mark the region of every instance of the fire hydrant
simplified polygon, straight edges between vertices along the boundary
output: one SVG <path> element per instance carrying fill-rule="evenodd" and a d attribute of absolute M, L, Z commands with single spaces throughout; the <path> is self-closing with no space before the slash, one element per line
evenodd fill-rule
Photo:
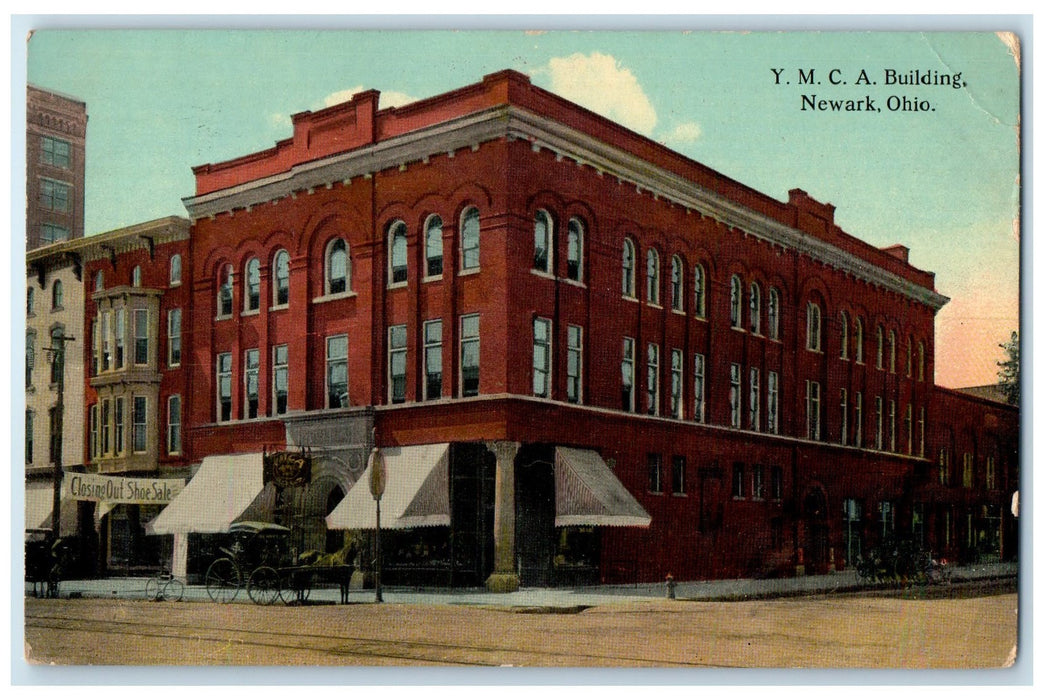
<path fill-rule="evenodd" d="M 672 574 L 668 573 L 666 577 L 666 597 L 669 599 L 676 599 L 675 591 L 676 585 Z"/>

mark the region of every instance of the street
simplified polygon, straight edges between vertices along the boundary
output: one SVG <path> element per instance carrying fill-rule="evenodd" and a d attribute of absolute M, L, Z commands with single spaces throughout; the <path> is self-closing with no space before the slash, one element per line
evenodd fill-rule
<path fill-rule="evenodd" d="M 52 600 L 25 598 L 25 656 L 32 663 L 70 665 L 201 665 L 446 666 L 771 668 L 996 668 L 1006 664 L 1017 637 L 1017 594 L 1006 593 L 963 598 L 916 599 L 877 596 L 806 597 L 729 603 L 662 600 L 633 600 L 581 609 L 509 608 L 468 605 L 375 604 L 280 606 L 98 599 Z"/>

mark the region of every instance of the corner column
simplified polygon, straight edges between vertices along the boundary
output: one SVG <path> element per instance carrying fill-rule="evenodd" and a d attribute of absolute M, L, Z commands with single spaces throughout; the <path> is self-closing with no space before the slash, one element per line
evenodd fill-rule
<path fill-rule="evenodd" d="M 492 592 L 505 593 L 519 590 L 519 578 L 515 566 L 515 459 L 521 443 L 506 441 L 495 441 L 486 444 L 487 449 L 496 456 L 494 520 L 494 571 L 486 581 L 486 588 Z"/>

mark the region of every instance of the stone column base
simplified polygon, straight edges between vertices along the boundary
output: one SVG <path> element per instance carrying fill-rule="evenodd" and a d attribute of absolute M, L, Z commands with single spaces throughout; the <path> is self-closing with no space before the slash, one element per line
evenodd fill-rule
<path fill-rule="evenodd" d="M 495 593 L 507 593 L 519 590 L 519 579 L 518 575 L 512 572 L 494 572 L 488 578 L 485 583 L 488 590 Z"/>

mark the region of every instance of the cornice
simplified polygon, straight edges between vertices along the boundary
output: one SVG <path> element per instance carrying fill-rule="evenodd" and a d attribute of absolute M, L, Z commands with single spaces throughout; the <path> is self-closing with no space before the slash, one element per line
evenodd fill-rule
<path fill-rule="evenodd" d="M 350 183 L 352 179 L 388 169 L 425 161 L 431 156 L 468 148 L 477 149 L 482 143 L 501 138 L 526 140 L 534 150 L 546 149 L 609 176 L 634 184 L 638 188 L 784 249 L 791 250 L 885 290 L 893 292 L 937 311 L 950 299 L 830 243 L 746 207 L 677 174 L 565 124 L 512 105 L 500 105 L 337 155 L 294 166 L 288 171 L 210 193 L 182 199 L 191 219 L 196 220 L 238 210 L 245 210 L 304 191 L 332 187 L 335 182 Z"/>

